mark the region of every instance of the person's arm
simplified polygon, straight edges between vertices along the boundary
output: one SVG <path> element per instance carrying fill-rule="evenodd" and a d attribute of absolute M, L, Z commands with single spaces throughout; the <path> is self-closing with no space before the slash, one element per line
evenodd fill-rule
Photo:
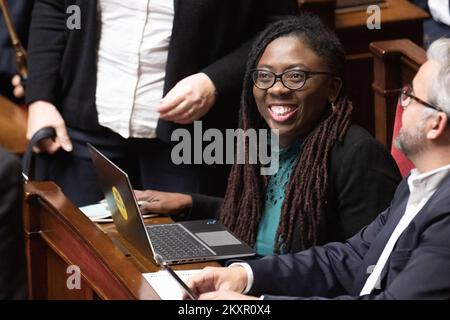
<path fill-rule="evenodd" d="M 329 298 L 347 294 L 353 287 L 355 278 L 360 270 L 361 264 L 371 244 L 385 224 L 389 214 L 389 209 L 377 217 L 373 222 L 345 243 L 332 243 L 322 246 L 318 246 L 299 253 L 273 256 L 253 261 L 247 261 L 253 271 L 253 284 L 249 292 L 250 295 L 264 295 L 264 299 L 275 299 L 280 295 L 284 300 L 286 296 L 295 297 L 311 297 L 315 296 Z"/>
<path fill-rule="evenodd" d="M 35 148 L 38 150 L 53 153 L 62 148 L 67 151 L 72 151 L 72 145 L 66 129 L 65 122 L 57 108 L 58 97 L 60 81 L 60 67 L 67 40 L 66 14 L 65 1 L 61 0 L 37 0 L 34 7 L 30 31 L 28 59 L 29 72 L 27 81 L 26 96 L 26 102 L 29 106 L 27 133 L 27 138 L 30 140 L 37 131 L 45 127 L 51 127 L 55 128 L 56 134 L 56 140 L 45 139 Z"/>
<path fill-rule="evenodd" d="M 67 33 L 66 18 L 66 9 L 64 0 L 36 0 L 33 12 L 32 17 L 28 47 L 28 57 L 29 73 L 27 83 L 26 102 L 29 104 L 36 101 L 42 100 L 50 103 L 56 105 L 58 98 L 59 86 L 61 82 L 59 72 L 63 54 L 65 49 Z"/>
<path fill-rule="evenodd" d="M 383 291 L 374 293 L 369 295 L 360 296 L 338 295 L 334 297 L 329 297 L 338 300 L 402 300 L 449 299 L 450 295 L 450 274 L 449 270 L 450 262 L 450 243 L 447 238 L 450 232 L 450 212 L 445 212 L 429 224 L 428 228 L 420 235 L 419 239 L 420 243 L 412 251 L 404 250 L 392 253 L 390 259 L 409 259 L 406 265 L 395 278 Z M 289 297 L 265 295 L 265 299 L 299 299 L 303 300 L 308 299 L 325 299 L 326 296 L 317 294 L 316 295 L 290 296 Z M 305 277 L 306 281 L 313 281 Z"/>
<path fill-rule="evenodd" d="M 223 199 L 216 197 L 208 196 L 200 194 L 187 194 L 171 192 L 166 192 L 151 190 L 139 191 L 141 190 L 135 190 L 136 200 L 141 201 L 140 208 L 143 213 L 174 214 L 181 214 L 184 220 L 197 220 L 211 218 L 218 218 Z"/>
<path fill-rule="evenodd" d="M 223 198 L 215 197 L 199 194 L 191 194 L 192 200 L 192 206 L 188 213 L 186 213 L 185 220 L 197 220 L 209 218 L 214 218 L 218 219 L 223 202 Z"/>
<path fill-rule="evenodd" d="M 375 219 L 379 213 L 385 210 L 390 204 L 401 177 L 394 161 L 386 149 L 382 145 L 372 138 L 365 138 L 357 141 L 350 146 L 341 149 L 342 155 L 342 159 L 337 163 L 335 176 L 333 186 L 336 204 L 336 209 L 342 229 L 344 239 L 348 239 L 354 235 L 363 227 L 367 225 Z"/>
<path fill-rule="evenodd" d="M 331 243 L 322 247 L 314 247 L 306 251 L 293 254 L 277 255 L 255 260 L 245 261 L 251 269 L 252 276 L 249 276 L 247 269 L 240 264 L 233 264 L 226 268 L 206 268 L 201 272 L 188 280 L 187 284 L 203 299 L 244 299 L 243 292 L 254 298 L 263 295 L 265 299 L 302 299 L 302 297 L 333 297 L 343 295 L 350 291 L 353 286 L 354 280 L 360 269 L 362 261 L 372 242 L 385 224 L 389 213 L 389 209 L 368 226 L 346 243 Z"/>

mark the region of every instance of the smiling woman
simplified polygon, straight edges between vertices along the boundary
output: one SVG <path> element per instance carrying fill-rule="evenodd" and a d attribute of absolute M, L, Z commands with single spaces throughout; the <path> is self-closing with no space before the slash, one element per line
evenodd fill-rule
<path fill-rule="evenodd" d="M 332 241 L 342 241 L 355 233 L 388 206 L 400 177 L 395 164 L 386 150 L 361 128 L 350 125 L 352 108 L 351 102 L 341 94 L 342 81 L 340 76 L 344 67 L 345 56 L 342 46 L 336 36 L 324 26 L 318 18 L 307 14 L 303 14 L 273 24 L 266 29 L 255 43 L 248 60 L 241 105 L 241 125 L 244 129 L 253 128 L 265 128 L 278 129 L 280 145 L 283 149 L 280 156 L 279 172 L 267 180 L 257 175 L 257 165 L 234 166 L 231 172 L 227 191 L 221 211 L 221 220 L 242 239 L 256 247 L 258 253 L 265 255 L 277 252 L 295 252 L 311 246 Z"/>
<path fill-rule="evenodd" d="M 341 78 L 345 58 L 342 46 L 336 36 L 324 26 L 318 18 L 307 14 L 301 14 L 272 24 L 264 30 L 254 44 L 248 59 L 241 100 L 240 117 L 240 126 L 242 130 L 278 129 L 280 146 L 279 169 L 277 173 L 269 177 L 260 175 L 261 164 L 235 164 L 230 173 L 227 190 L 221 209 L 212 210 L 211 199 L 194 195 L 190 204 L 189 197 L 179 197 L 185 205 L 193 207 L 186 219 L 204 218 L 206 214 L 216 210 L 216 216 L 242 240 L 255 247 L 258 254 L 267 255 L 279 252 L 296 252 L 312 246 L 332 241 L 342 241 L 354 234 L 371 221 L 389 205 L 400 177 L 397 167 L 385 148 L 363 129 L 350 125 L 352 104 L 341 92 L 342 83 Z M 146 197 L 153 195 L 156 203 L 167 212 L 167 204 L 174 195 L 148 193 Z M 245 151 L 251 147 L 246 142 Z"/>
<path fill-rule="evenodd" d="M 323 70 L 327 65 L 325 59 L 314 53 L 302 39 L 294 36 L 283 36 L 272 41 L 266 48 L 257 65 L 257 76 L 253 73 L 253 94 L 259 112 L 270 128 L 280 130 L 280 143 L 281 147 L 287 147 L 299 136 L 304 136 L 315 127 L 325 110 L 336 98 L 341 87 L 341 80 L 330 71 Z M 278 83 L 275 71 L 283 75 Z M 268 77 L 272 85 L 265 85 Z"/>

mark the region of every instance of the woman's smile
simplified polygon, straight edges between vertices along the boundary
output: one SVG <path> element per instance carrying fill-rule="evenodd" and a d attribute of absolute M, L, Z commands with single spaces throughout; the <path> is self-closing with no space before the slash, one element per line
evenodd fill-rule
<path fill-rule="evenodd" d="M 270 118 L 271 117 L 274 121 L 279 122 L 286 122 L 295 115 L 299 108 L 299 106 L 295 104 L 277 103 L 273 103 L 268 106 Z"/>

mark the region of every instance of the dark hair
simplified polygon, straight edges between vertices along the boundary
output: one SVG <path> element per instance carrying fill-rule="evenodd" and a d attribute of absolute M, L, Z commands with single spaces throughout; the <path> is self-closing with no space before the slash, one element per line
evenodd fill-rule
<path fill-rule="evenodd" d="M 305 139 L 302 150 L 285 190 L 285 197 L 281 210 L 280 223 L 277 230 L 275 249 L 279 252 L 281 247 L 288 252 L 291 248 L 292 237 L 295 221 L 299 221 L 300 229 L 301 247 L 306 248 L 318 243 L 318 238 L 324 231 L 325 221 L 324 212 L 328 185 L 328 164 L 331 150 L 335 143 L 342 140 L 349 126 L 352 107 L 347 98 L 339 97 L 336 102 L 336 110 L 326 112 L 319 123 Z M 263 31 L 253 45 L 248 59 L 241 98 L 240 119 L 240 126 L 243 130 L 268 128 L 258 111 L 252 92 L 253 85 L 250 72 L 257 64 L 265 49 L 273 40 L 285 36 L 294 36 L 302 40 L 319 56 L 323 58 L 329 68 L 336 76 L 340 76 L 343 70 L 345 58 L 344 51 L 336 35 L 326 28 L 318 18 L 309 14 L 302 13 L 297 16 L 287 18 L 271 24 Z M 234 164 L 231 170 L 223 205 L 221 211 L 221 221 L 245 242 L 254 246 L 261 214 L 267 179 L 260 175 L 260 164 Z M 244 146 L 247 155 L 249 150 L 247 141 Z"/>

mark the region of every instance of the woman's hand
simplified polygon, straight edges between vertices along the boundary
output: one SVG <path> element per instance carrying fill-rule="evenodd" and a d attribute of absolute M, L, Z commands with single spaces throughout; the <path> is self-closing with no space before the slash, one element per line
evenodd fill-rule
<path fill-rule="evenodd" d="M 136 200 L 141 201 L 140 208 L 142 213 L 147 213 L 170 214 L 179 213 L 184 210 L 192 207 L 192 197 L 189 195 L 178 193 L 164 192 L 151 190 L 147 190 L 143 191 L 135 190 Z"/>
<path fill-rule="evenodd" d="M 13 91 L 14 96 L 17 98 L 23 98 L 25 94 L 25 92 L 21 82 L 21 79 L 19 75 L 15 75 L 12 79 L 12 81 L 11 82 L 14 88 Z"/>
<path fill-rule="evenodd" d="M 157 108 L 161 118 L 166 120 L 175 122 L 181 124 L 189 124 L 203 117 L 211 108 L 215 102 L 216 97 L 215 93 L 216 89 L 210 78 L 205 73 L 197 73 L 181 80 L 172 88 L 162 100 L 160 104 Z"/>

